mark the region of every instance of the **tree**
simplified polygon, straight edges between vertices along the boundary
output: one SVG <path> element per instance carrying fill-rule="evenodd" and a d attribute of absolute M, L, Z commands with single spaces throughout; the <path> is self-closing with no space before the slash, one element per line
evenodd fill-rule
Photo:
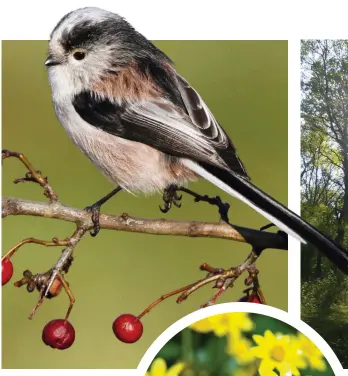
<path fill-rule="evenodd" d="M 319 153 L 325 160 L 326 164 L 332 168 L 334 189 L 343 192 L 342 205 L 336 202 L 337 233 L 335 238 L 338 243 L 345 245 L 348 226 L 348 41 L 342 40 L 333 41 L 323 40 L 311 40 L 302 42 L 302 79 L 301 83 L 303 99 L 301 107 L 304 129 L 317 133 L 317 137 L 321 138 L 324 149 L 320 148 Z"/>
<path fill-rule="evenodd" d="M 301 149 L 302 216 L 322 231 L 332 237 L 343 246 L 348 246 L 348 40 L 304 40 L 301 46 L 301 62 L 302 66 L 301 87 L 302 98 L 301 103 L 301 126 L 302 130 Z M 304 245 L 302 251 L 302 317 L 322 335 L 333 348 L 343 364 L 348 366 L 348 348 L 344 340 L 348 331 L 348 320 L 345 314 L 346 310 L 348 279 L 309 245 Z"/>

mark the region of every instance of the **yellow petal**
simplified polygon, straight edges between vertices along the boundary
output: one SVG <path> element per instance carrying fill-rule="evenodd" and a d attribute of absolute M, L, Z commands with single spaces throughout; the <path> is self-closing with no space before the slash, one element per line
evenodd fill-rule
<path fill-rule="evenodd" d="M 291 375 L 298 376 L 300 375 L 300 373 L 298 369 L 296 367 L 289 363 L 285 363 L 285 362 L 278 365 L 277 368 L 279 370 L 280 376 L 287 376 L 290 371 L 291 373 Z"/>
<path fill-rule="evenodd" d="M 252 337 L 255 342 L 259 345 L 262 345 L 264 341 L 264 337 L 260 335 L 253 335 Z"/>
<path fill-rule="evenodd" d="M 255 356 L 262 359 L 265 358 L 269 358 L 269 355 L 268 350 L 263 347 L 257 346 L 259 347 L 254 347 L 250 350 L 254 356 Z"/>
<path fill-rule="evenodd" d="M 276 337 L 275 336 L 270 330 L 266 330 L 264 334 L 264 337 L 266 341 L 276 342 L 274 341 L 276 341 Z"/>
<path fill-rule="evenodd" d="M 166 375 L 167 367 L 165 360 L 161 358 L 156 358 L 152 364 L 151 369 L 151 376 L 164 376 Z"/>
<path fill-rule="evenodd" d="M 290 368 L 289 364 L 286 363 L 282 363 L 277 365 L 277 370 L 279 371 L 280 375 L 281 376 L 287 376 L 287 373 L 291 372 L 291 368 Z"/>
<path fill-rule="evenodd" d="M 248 314 L 243 312 L 238 312 L 240 313 L 235 313 L 231 314 L 230 319 L 230 326 L 233 326 L 238 328 L 242 330 L 243 331 L 250 331 L 253 327 L 254 326 L 252 320 L 250 319 Z"/>
<path fill-rule="evenodd" d="M 297 356 L 294 361 L 294 364 L 296 364 L 296 367 L 302 369 L 308 368 L 307 367 L 307 365 L 304 359 L 301 357 L 297 355 Z"/>
<path fill-rule="evenodd" d="M 270 372 L 272 372 L 275 367 L 275 366 L 274 362 L 268 359 L 263 359 L 259 367 L 259 370 L 260 376 L 267 376 L 273 374 Z"/>
<path fill-rule="evenodd" d="M 216 326 L 214 329 L 214 333 L 218 336 L 220 337 L 225 336 L 228 332 L 228 327 L 226 326 L 222 326 L 222 325 L 220 326 Z"/>
<path fill-rule="evenodd" d="M 322 371 L 326 370 L 326 364 L 323 359 L 317 358 L 311 358 L 310 361 L 311 368 L 318 369 L 316 370 Z"/>
<path fill-rule="evenodd" d="M 176 364 L 175 364 L 169 369 L 167 375 L 165 376 L 179 376 L 179 375 L 182 371 L 184 369 L 185 365 L 184 363 L 178 363 Z"/>
<path fill-rule="evenodd" d="M 227 353 L 228 353 L 236 358 L 237 363 L 242 364 L 250 363 L 254 358 L 254 354 L 251 352 L 250 341 L 244 338 L 235 339 L 230 337 L 228 337 Z"/>
<path fill-rule="evenodd" d="M 298 369 L 293 365 L 291 365 L 291 370 L 292 374 L 296 376 L 300 375 L 300 373 Z"/>
<path fill-rule="evenodd" d="M 213 327 L 209 319 L 204 319 L 190 325 L 190 328 L 196 331 L 201 332 L 208 332 L 213 330 Z"/>

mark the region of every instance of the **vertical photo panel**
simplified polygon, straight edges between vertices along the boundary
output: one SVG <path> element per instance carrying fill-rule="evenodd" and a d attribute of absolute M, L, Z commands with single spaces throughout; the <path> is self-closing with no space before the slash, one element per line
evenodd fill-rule
<path fill-rule="evenodd" d="M 88 232 L 93 231 L 92 212 L 83 210 L 116 187 L 90 162 L 90 155 L 81 152 L 70 132 L 66 132 L 55 112 L 49 78 L 57 70 L 66 68 L 64 63 L 53 65 L 59 53 L 45 40 L 4 41 L 2 45 L 2 76 L 3 148 L 10 150 L 3 161 L 3 210 L 7 213 L 3 221 L 3 306 L 3 368 L 134 368 L 155 338 L 178 319 L 204 305 L 242 300 L 271 306 L 286 310 L 288 301 L 287 238 L 274 227 L 259 230 L 270 222 L 254 210 L 204 179 L 185 185 L 189 192 L 157 191 L 152 195 L 123 190 L 101 207 L 100 232 L 92 238 Z M 233 144 L 253 183 L 283 204 L 287 204 L 288 159 L 287 155 L 288 41 L 201 41 L 153 41 L 153 46 L 167 55 L 178 73 L 196 90 Z M 99 135 L 108 135 L 114 154 L 109 150 L 104 155 L 127 169 L 127 158 L 135 158 L 141 166 L 149 150 L 146 146 L 137 144 L 145 154 L 120 149 L 118 138 L 108 134 L 106 127 Z M 161 88 L 178 93 L 174 86 L 167 88 L 164 73 L 145 61 L 138 66 L 147 74 L 141 77 L 147 83 L 149 73 Z M 180 126 L 175 115 L 192 128 L 188 114 L 171 104 L 163 119 L 175 128 Z M 49 295 L 40 300 L 40 296 L 52 277 L 53 269 L 62 256 L 66 264 L 63 274 L 66 285 L 59 279 L 51 286 Z M 151 179 L 163 162 L 152 161 L 132 175 L 135 184 L 145 184 L 138 176 L 144 171 L 144 178 Z M 32 172 L 41 171 L 40 179 L 48 177 L 48 183 L 54 192 L 31 181 Z M 85 63 L 81 56 L 74 50 L 66 53 L 74 67 Z M 140 315 L 142 321 L 136 321 L 133 333 L 125 334 L 122 328 Z M 75 231 L 80 219 L 89 225 L 81 238 Z M 73 259 L 61 255 L 63 250 L 72 250 L 65 239 L 73 239 Z M 111 107 L 105 104 L 101 107 L 91 104 L 95 115 Z M 209 140 L 216 132 L 203 129 L 200 137 Z M 69 326 L 63 323 L 73 296 L 76 302 L 68 313 Z M 168 298 L 144 316 L 153 302 L 162 300 Z M 65 334 L 63 339 L 54 337 L 59 329 Z M 167 92 L 161 100 L 167 104 L 171 97 Z M 115 60 L 113 69 L 126 69 Z M 227 206 L 230 225 L 221 216 L 226 215 Z M 156 110 L 161 117 L 164 111 L 160 106 Z M 113 72 L 114 81 L 123 77 Z M 186 152 L 185 139 L 179 138 Z M 96 346 L 89 346 L 91 337 Z M 160 131 L 155 139 L 162 140 Z M 33 345 L 28 348 L 28 337 Z M 27 63 L 22 63 L 23 53 Z"/>
<path fill-rule="evenodd" d="M 301 206 L 302 216 L 335 241 L 345 250 L 348 245 L 348 40 L 302 40 L 301 45 L 301 181 L 302 202 Z M 309 244 L 303 245 L 301 262 L 302 276 L 302 318 L 323 336 L 334 350 L 345 368 L 348 368 L 348 311 L 347 307 L 348 297 L 348 281 L 347 274 L 340 271 L 336 266 L 344 266 L 343 260 L 339 265 L 335 265 L 324 257 Z"/>

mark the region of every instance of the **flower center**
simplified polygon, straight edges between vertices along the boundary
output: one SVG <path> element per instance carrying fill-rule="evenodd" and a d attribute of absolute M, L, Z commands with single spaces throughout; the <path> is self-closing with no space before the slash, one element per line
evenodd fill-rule
<path fill-rule="evenodd" d="M 276 346 L 271 349 L 269 354 L 271 359 L 278 362 L 282 362 L 283 361 L 285 357 L 285 353 L 284 349 L 280 346 Z"/>

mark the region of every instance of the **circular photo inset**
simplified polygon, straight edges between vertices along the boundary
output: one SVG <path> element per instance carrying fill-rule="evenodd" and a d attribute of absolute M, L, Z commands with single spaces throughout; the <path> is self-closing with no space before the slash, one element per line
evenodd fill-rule
<path fill-rule="evenodd" d="M 314 376 L 327 376 L 335 374 L 321 350 L 308 337 L 292 326 L 275 318 L 255 313 L 239 312 L 217 314 L 200 320 L 190 325 L 181 331 L 165 344 L 152 362 L 146 373 L 146 376 L 283 376 L 295 375 Z"/>

